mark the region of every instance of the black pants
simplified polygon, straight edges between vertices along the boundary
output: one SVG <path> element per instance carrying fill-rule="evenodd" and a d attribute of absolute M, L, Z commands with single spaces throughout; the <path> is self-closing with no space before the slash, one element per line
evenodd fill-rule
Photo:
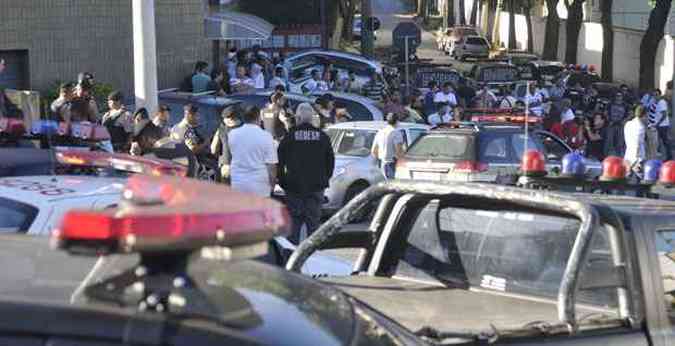
<path fill-rule="evenodd" d="M 670 144 L 670 137 L 671 127 L 669 126 L 658 126 L 657 129 L 658 134 L 660 142 L 661 142 L 664 148 L 665 154 L 665 160 L 667 161 L 672 159 L 672 150 Z"/>
<path fill-rule="evenodd" d="M 320 224 L 321 212 L 321 208 L 323 200 L 323 191 L 307 193 L 297 193 L 286 191 L 286 203 L 292 218 L 292 224 L 291 233 L 288 240 L 297 245 L 300 240 L 300 232 L 303 225 L 306 225 L 307 235 L 308 236 L 318 228 Z"/>

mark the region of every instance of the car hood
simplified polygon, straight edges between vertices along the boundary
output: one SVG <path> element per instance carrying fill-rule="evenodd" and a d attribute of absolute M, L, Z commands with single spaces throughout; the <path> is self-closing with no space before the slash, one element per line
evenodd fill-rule
<path fill-rule="evenodd" d="M 346 295 L 335 289 L 304 276 L 258 262 L 248 260 L 229 262 L 201 259 L 195 259 L 189 265 L 188 274 L 207 296 L 209 305 L 224 322 L 266 344 L 283 345 L 342 345 L 352 338 L 355 321 L 352 304 Z M 41 237 L 2 236 L 3 250 L 0 256 L 6 275 L 0 283 L 0 300 L 5 301 L 19 300 L 58 306 L 71 305 L 134 313 L 135 308 L 123 308 L 91 302 L 81 294 L 75 293 L 83 280 L 91 272 L 98 258 L 70 256 L 62 252 L 50 250 L 48 246 L 49 239 Z M 132 267 L 138 260 L 137 255 L 107 256 L 91 274 L 91 282 L 97 282 Z"/>

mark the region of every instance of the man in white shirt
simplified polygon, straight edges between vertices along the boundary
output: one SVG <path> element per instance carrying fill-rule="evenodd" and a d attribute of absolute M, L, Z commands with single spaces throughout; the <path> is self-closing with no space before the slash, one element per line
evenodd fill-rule
<path fill-rule="evenodd" d="M 247 76 L 246 66 L 241 65 L 237 67 L 236 76 L 230 79 L 230 85 L 233 92 L 241 92 L 250 90 L 255 87 L 255 82 Z"/>
<path fill-rule="evenodd" d="M 265 77 L 262 71 L 264 69 L 259 64 L 255 63 L 254 62 L 251 66 L 251 78 L 253 81 L 253 87 L 256 89 L 264 89 L 265 87 Z"/>
<path fill-rule="evenodd" d="M 661 94 L 660 90 L 657 89 L 654 94 L 655 98 L 655 102 L 652 103 L 648 111 L 649 129 L 654 129 L 658 134 L 655 147 L 658 147 L 659 140 L 663 146 L 665 159 L 667 161 L 672 159 L 672 154 L 670 144 L 670 131 L 671 129 L 668 111 L 669 108 L 668 103 Z"/>
<path fill-rule="evenodd" d="M 272 79 L 270 80 L 269 84 L 269 88 L 271 89 L 275 89 L 278 87 L 276 86 L 281 86 L 286 90 L 287 90 L 287 86 L 285 81 L 283 78 L 283 74 L 284 72 L 282 67 L 277 66 L 274 70 L 274 74 Z"/>
<path fill-rule="evenodd" d="M 450 106 L 446 104 L 442 104 L 442 105 L 438 112 L 433 114 L 428 117 L 428 121 L 431 126 L 436 126 L 449 123 L 453 120 L 453 115 L 450 110 Z"/>
<path fill-rule="evenodd" d="M 624 159 L 628 164 L 630 168 L 645 160 L 646 156 L 645 146 L 646 146 L 645 140 L 646 130 L 646 113 L 643 107 L 637 107 L 633 118 L 625 124 L 624 130 L 624 134 L 626 149 Z"/>
<path fill-rule="evenodd" d="M 311 71 L 311 79 L 305 83 L 302 87 L 302 92 L 305 94 L 311 94 L 316 91 L 318 91 L 320 79 L 320 74 L 318 70 L 315 69 Z"/>
<path fill-rule="evenodd" d="M 277 152 L 272 135 L 260 128 L 260 109 L 256 107 L 250 107 L 244 114 L 244 125 L 231 131 L 228 135 L 228 142 L 231 155 L 230 172 L 232 188 L 237 191 L 253 193 L 260 196 L 266 197 L 270 196 L 276 183 L 277 166 L 278 160 Z"/>
<path fill-rule="evenodd" d="M 451 82 L 444 82 L 442 90 L 438 91 L 434 96 L 434 104 L 438 105 L 439 104 L 447 104 L 453 107 L 457 105 L 457 101 L 456 96 L 453 90 Z"/>
<path fill-rule="evenodd" d="M 497 101 L 496 95 L 489 89 L 488 85 L 485 85 L 476 95 L 474 98 L 475 107 L 485 109 L 491 109 Z"/>
<path fill-rule="evenodd" d="M 404 139 L 401 130 L 397 128 L 398 123 L 398 119 L 397 115 L 389 113 L 387 116 L 388 125 L 384 128 L 378 131 L 375 137 L 373 147 L 371 152 L 372 156 L 379 160 L 381 169 L 383 174 L 386 179 L 393 179 L 395 176 L 395 166 L 396 160 L 402 157 L 404 153 L 403 147 L 404 145 Z"/>

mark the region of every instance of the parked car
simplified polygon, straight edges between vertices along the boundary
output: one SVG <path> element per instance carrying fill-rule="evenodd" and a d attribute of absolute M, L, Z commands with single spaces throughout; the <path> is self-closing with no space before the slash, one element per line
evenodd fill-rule
<path fill-rule="evenodd" d="M 518 66 L 520 73 L 520 78 L 523 80 L 540 80 L 552 82 L 558 77 L 565 67 L 561 62 L 555 61 L 534 60 Z"/>
<path fill-rule="evenodd" d="M 403 158 L 397 162 L 396 179 L 403 179 L 437 181 L 490 182 L 513 185 L 517 182 L 519 171 L 527 139 L 527 148 L 540 150 L 547 158 L 547 169 L 552 175 L 560 171 L 562 158 L 573 151 L 566 143 L 549 132 L 538 129 L 532 129 L 526 134 L 524 127 L 518 124 L 490 123 L 468 123 L 451 127 L 441 127 L 433 129 L 427 134 L 420 137 L 408 150 Z M 585 159 L 588 177 L 598 177 L 601 173 L 601 164 L 597 160 Z"/>
<path fill-rule="evenodd" d="M 465 36 L 480 36 L 480 32 L 477 28 L 466 26 L 455 26 L 455 27 L 446 29 L 444 32 L 440 31 L 437 35 L 437 40 L 440 50 L 444 51 L 447 55 L 452 55 L 453 51 L 455 47 L 455 43 L 460 40 Z"/>
<path fill-rule="evenodd" d="M 324 201 L 322 208 L 324 214 L 329 215 L 338 210 L 357 195 L 369 187 L 384 180 L 381 170 L 376 159 L 370 156 L 376 133 L 387 125 L 385 121 L 360 121 L 336 124 L 328 127 L 326 131 L 331 140 L 335 154 L 335 167 L 333 176 L 330 180 L 329 186 L 324 193 Z M 409 123 L 400 123 L 399 127 L 405 141 L 405 148 L 409 147 L 419 137 L 428 131 L 429 127 L 426 125 Z M 283 190 L 277 186 L 274 194 L 279 198 L 283 198 Z"/>
<path fill-rule="evenodd" d="M 316 249 L 349 248 L 360 250 L 354 276 L 338 278 L 328 277 L 320 279 L 378 309 L 433 344 L 455 345 L 502 344 L 537 345 L 675 345 L 675 280 L 675 202 L 593 194 L 567 194 L 482 184 L 441 183 L 390 181 L 371 188 L 325 223 L 300 245 L 287 264 L 287 269 L 297 271 Z M 370 203 L 379 203 L 370 230 L 346 231 L 341 228 Z"/>
<path fill-rule="evenodd" d="M 479 89 L 486 85 L 490 88 L 491 91 L 497 95 L 501 94 L 500 87 L 503 86 L 511 86 L 520 80 L 520 74 L 516 66 L 505 62 L 488 62 L 484 63 L 474 64 L 468 75 L 470 82 L 474 88 Z"/>
<path fill-rule="evenodd" d="M 487 59 L 490 53 L 490 44 L 483 36 L 465 36 L 455 42 L 455 46 L 452 52 L 452 56 L 456 59 L 463 61 L 468 58 Z"/>
<path fill-rule="evenodd" d="M 289 72 L 288 90 L 292 92 L 302 93 L 302 87 L 311 77 L 311 71 L 316 70 L 322 73 L 325 66 L 332 64 L 337 71 L 340 78 L 346 77 L 350 71 L 355 73 L 356 88 L 360 88 L 370 79 L 373 72 L 377 73 L 379 80 L 387 88 L 387 83 L 383 75 L 383 65 L 378 61 L 369 59 L 364 56 L 335 50 L 321 49 L 309 49 L 294 54 L 288 57 L 285 62 L 285 66 Z"/>

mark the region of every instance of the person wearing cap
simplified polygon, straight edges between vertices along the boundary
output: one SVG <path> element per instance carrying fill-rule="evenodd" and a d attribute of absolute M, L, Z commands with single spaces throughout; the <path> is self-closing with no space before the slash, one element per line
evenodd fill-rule
<path fill-rule="evenodd" d="M 119 91 L 115 91 L 108 95 L 107 100 L 109 111 L 104 114 L 101 122 L 108 130 L 111 136 L 111 140 L 114 150 L 118 152 L 126 152 L 127 147 L 130 135 L 134 130 L 134 125 L 133 118 L 130 113 L 123 104 L 123 94 Z"/>
<path fill-rule="evenodd" d="M 147 154 L 153 149 L 157 141 L 164 137 L 161 128 L 157 127 L 150 119 L 148 111 L 144 108 L 140 108 L 133 114 L 134 124 L 134 130 L 131 139 L 130 155 L 141 156 Z"/>
<path fill-rule="evenodd" d="M 70 107 L 71 121 L 79 122 L 84 121 L 95 123 L 98 121 L 98 106 L 92 95 L 93 91 L 93 86 L 87 78 L 78 84 L 75 90 L 75 97 L 72 102 Z"/>
<path fill-rule="evenodd" d="M 453 119 L 453 115 L 451 111 L 451 106 L 447 104 L 443 103 L 440 107 L 437 113 L 431 114 L 427 120 L 430 126 L 437 126 L 442 124 L 446 124 L 450 123 Z"/>
<path fill-rule="evenodd" d="M 296 244 L 300 241 L 300 230 L 305 224 L 308 236 L 317 229 L 320 223 L 321 207 L 323 203 L 324 191 L 328 186 L 334 170 L 335 158 L 330 139 L 323 131 L 313 125 L 312 121 L 315 116 L 313 107 L 307 103 L 301 103 L 298 107 L 296 113 L 296 120 L 297 124 L 280 143 L 278 148 L 279 168 L 279 184 L 284 189 L 287 205 L 292 218 L 292 228 L 289 240 Z"/>
<path fill-rule="evenodd" d="M 228 133 L 228 145 L 231 153 L 230 174 L 231 185 L 234 190 L 242 192 L 252 193 L 264 197 L 270 197 L 276 182 L 278 157 L 273 137 L 259 126 L 260 122 L 260 111 L 258 107 L 252 106 L 245 111 L 243 118 L 244 124 Z"/>
<path fill-rule="evenodd" d="M 95 84 L 94 76 L 92 73 L 88 72 L 82 72 L 78 74 L 77 84 L 81 84 L 84 82 L 85 82 L 92 86 Z"/>
<path fill-rule="evenodd" d="M 231 153 L 229 148 L 228 137 L 231 131 L 241 126 L 242 122 L 239 117 L 241 111 L 238 106 L 234 105 L 225 108 L 221 114 L 222 120 L 212 140 L 210 147 L 211 153 L 218 158 L 218 162 L 221 182 L 228 184 L 230 183 L 230 173 Z"/>
<path fill-rule="evenodd" d="M 169 106 L 163 104 L 159 106 L 159 107 L 157 112 L 152 120 L 153 124 L 160 129 L 163 136 L 161 137 L 166 137 L 170 136 L 170 132 L 171 128 L 169 124 L 170 116 L 170 112 L 171 110 Z"/>
<path fill-rule="evenodd" d="M 404 155 L 404 139 L 402 130 L 398 129 L 398 117 L 394 114 L 388 114 L 386 119 L 388 125 L 378 131 L 374 139 L 374 144 L 371 151 L 371 155 L 375 158 L 379 160 L 381 172 L 386 179 L 393 179 L 395 176 L 395 167 L 396 161 Z"/>
<path fill-rule="evenodd" d="M 197 156 L 203 153 L 209 144 L 204 136 L 200 132 L 200 119 L 199 110 L 196 105 L 189 103 L 184 106 L 184 117 L 179 123 L 172 127 L 170 136 L 172 140 L 185 143 Z"/>

